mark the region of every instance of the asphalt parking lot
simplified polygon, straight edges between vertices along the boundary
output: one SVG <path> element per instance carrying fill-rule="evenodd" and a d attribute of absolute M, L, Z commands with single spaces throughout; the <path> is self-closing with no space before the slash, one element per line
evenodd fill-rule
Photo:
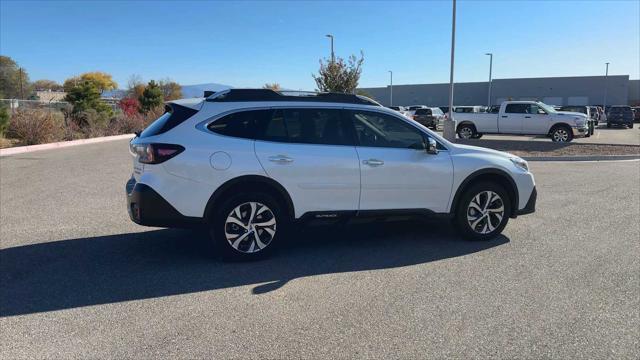
<path fill-rule="evenodd" d="M 446 358 L 639 358 L 640 348 L 640 162 L 557 162 L 531 163 L 539 192 L 537 213 L 511 220 L 502 236 L 489 242 L 467 242 L 459 239 L 445 223 L 429 222 L 364 223 L 340 228 L 306 228 L 273 258 L 253 263 L 222 263 L 213 257 L 205 234 L 195 231 L 143 228 L 130 222 L 125 211 L 124 184 L 132 170 L 125 140 L 0 158 L 0 353 L 2 358 L 149 358 L 158 356 L 192 358 Z"/>

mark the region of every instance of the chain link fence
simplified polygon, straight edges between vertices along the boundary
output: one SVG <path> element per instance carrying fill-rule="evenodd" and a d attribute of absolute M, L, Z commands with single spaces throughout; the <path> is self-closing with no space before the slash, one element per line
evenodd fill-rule
<path fill-rule="evenodd" d="M 54 111 L 58 111 L 62 112 L 64 109 L 68 109 L 71 107 L 70 103 L 62 101 L 51 101 L 33 100 L 11 99 L 0 99 L 0 106 L 7 108 L 10 114 L 14 114 L 18 109 L 37 109 Z"/>

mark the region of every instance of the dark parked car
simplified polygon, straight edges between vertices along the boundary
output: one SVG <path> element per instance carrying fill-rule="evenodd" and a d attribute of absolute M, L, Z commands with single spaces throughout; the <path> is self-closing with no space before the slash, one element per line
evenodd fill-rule
<path fill-rule="evenodd" d="M 626 126 L 629 128 L 633 128 L 633 112 L 630 106 L 616 105 L 608 108 L 607 113 L 607 127 L 609 128 L 615 125 Z"/>
<path fill-rule="evenodd" d="M 640 122 L 640 107 L 633 107 L 632 109 L 634 112 L 634 122 Z"/>
<path fill-rule="evenodd" d="M 431 108 L 424 108 L 416 109 L 413 115 L 413 120 L 429 128 L 436 130 L 439 124 L 444 117 L 444 113 L 437 107 Z"/>
<path fill-rule="evenodd" d="M 597 125 L 597 121 L 593 119 L 593 115 L 591 113 L 591 107 L 587 106 L 581 106 L 573 105 L 571 106 L 562 106 L 559 110 L 559 111 L 564 112 L 575 112 L 585 114 L 589 120 L 589 133 L 587 136 L 593 135 L 594 131 L 594 130 Z"/>

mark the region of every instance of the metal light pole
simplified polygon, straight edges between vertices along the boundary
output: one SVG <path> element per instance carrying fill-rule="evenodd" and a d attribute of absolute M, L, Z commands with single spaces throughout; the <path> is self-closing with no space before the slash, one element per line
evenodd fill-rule
<path fill-rule="evenodd" d="M 20 90 L 20 95 L 21 99 L 24 99 L 23 79 L 23 68 L 21 67 L 19 68 L 19 72 Z"/>
<path fill-rule="evenodd" d="M 330 38 L 331 48 L 331 62 L 333 63 L 335 62 L 334 47 L 334 36 L 330 34 L 327 34 L 326 37 Z"/>
<path fill-rule="evenodd" d="M 490 107 L 491 105 L 491 100 L 492 80 L 492 60 L 493 54 L 491 53 L 484 54 L 490 56 L 489 78 L 488 89 L 488 96 L 487 107 Z"/>
<path fill-rule="evenodd" d="M 393 71 L 389 70 L 388 72 L 390 73 L 390 105 L 388 106 L 393 106 Z"/>
<path fill-rule="evenodd" d="M 452 27 L 451 48 L 450 71 L 449 103 L 449 114 L 448 118 L 444 121 L 444 125 L 443 134 L 444 138 L 448 140 L 453 140 L 455 137 L 455 120 L 453 117 L 453 112 L 454 80 L 454 65 L 455 43 L 455 31 L 456 9 L 456 0 L 452 0 L 453 5 L 452 8 Z"/>
<path fill-rule="evenodd" d="M 605 80 L 604 89 L 603 108 L 603 110 L 606 115 L 606 110 L 607 92 L 607 88 L 608 72 L 609 62 L 608 62 L 604 64 L 606 64 Z"/>

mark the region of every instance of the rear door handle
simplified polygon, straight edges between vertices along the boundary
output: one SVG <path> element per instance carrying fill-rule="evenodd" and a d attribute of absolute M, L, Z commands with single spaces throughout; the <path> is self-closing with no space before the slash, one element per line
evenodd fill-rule
<path fill-rule="evenodd" d="M 504 118 L 507 118 L 509 116 L 504 115 L 500 117 Z"/>
<path fill-rule="evenodd" d="M 384 161 L 376 159 L 370 159 L 366 160 L 362 160 L 363 164 L 371 166 L 380 166 L 384 164 Z"/>
<path fill-rule="evenodd" d="M 525 116 L 525 118 L 531 118 L 531 116 Z"/>
<path fill-rule="evenodd" d="M 293 159 L 285 155 L 274 155 L 276 156 L 271 156 L 267 159 L 272 162 L 283 163 L 290 163 L 294 161 Z"/>

